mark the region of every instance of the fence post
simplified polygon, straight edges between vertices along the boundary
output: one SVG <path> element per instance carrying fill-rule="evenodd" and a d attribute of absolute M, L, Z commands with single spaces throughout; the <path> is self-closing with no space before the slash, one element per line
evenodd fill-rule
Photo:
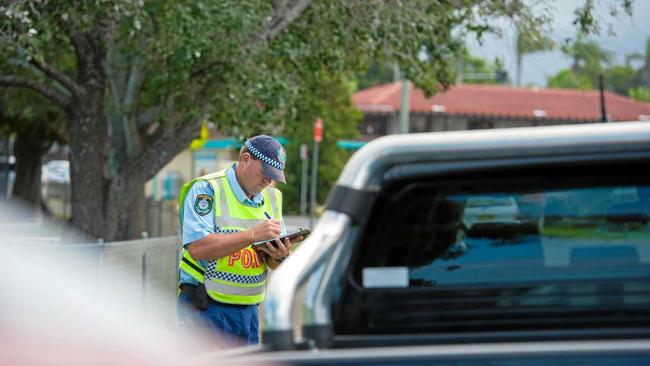
<path fill-rule="evenodd" d="M 106 244 L 98 240 L 98 244 L 102 245 L 101 246 L 98 263 L 98 280 L 103 283 L 104 275 L 104 265 L 106 248 Z"/>
<path fill-rule="evenodd" d="M 147 270 L 146 264 L 147 266 L 146 259 L 146 243 L 145 245 L 142 254 L 141 260 L 142 270 L 142 276 L 141 280 L 142 284 L 142 297 L 143 305 L 146 301 L 146 268 Z"/>
<path fill-rule="evenodd" d="M 163 235 L 163 228 L 162 230 L 163 224 L 163 215 L 162 211 L 164 208 L 163 200 L 159 200 L 157 204 L 158 204 L 158 208 L 157 212 L 158 216 L 158 237 L 162 237 Z"/>

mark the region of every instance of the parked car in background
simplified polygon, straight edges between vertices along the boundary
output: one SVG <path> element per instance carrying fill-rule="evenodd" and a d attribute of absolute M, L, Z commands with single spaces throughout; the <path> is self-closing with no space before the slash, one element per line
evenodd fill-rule
<path fill-rule="evenodd" d="M 465 201 L 463 215 L 463 223 L 468 230 L 470 230 L 477 225 L 494 224 L 515 224 L 519 223 L 519 208 L 515 200 L 512 196 L 492 195 L 490 196 L 474 196 L 470 197 Z"/>
<path fill-rule="evenodd" d="M 516 194 L 512 192 L 508 194 L 496 193 L 489 195 L 476 195 L 468 197 L 460 197 L 464 203 L 462 230 L 459 230 L 458 237 L 478 237 L 495 238 L 509 241 L 520 240 L 527 235 L 535 235 L 539 229 L 539 224 L 541 205 L 530 201 L 530 194 Z M 520 210 L 522 206 L 526 209 Z M 522 202 L 521 207 L 518 202 Z"/>
<path fill-rule="evenodd" d="M 65 219 L 69 218 L 71 213 L 70 201 L 71 197 L 70 161 L 66 160 L 52 160 L 42 165 L 41 172 L 41 193 L 43 201 L 50 211 L 57 217 Z"/>
<path fill-rule="evenodd" d="M 0 198 L 10 197 L 12 193 L 15 180 L 15 155 L 0 155 Z M 2 146 L 0 142 L 0 149 Z"/>
<path fill-rule="evenodd" d="M 237 362 L 275 361 L 291 364 L 353 365 L 438 364 L 465 364 L 608 365 L 650 363 L 650 227 L 625 212 L 620 206 L 639 207 L 637 193 L 650 186 L 650 179 L 640 173 L 650 167 L 650 123 L 619 123 L 403 135 L 380 138 L 366 145 L 350 159 L 328 200 L 327 207 L 311 236 L 272 274 L 263 308 L 265 352 L 238 354 Z M 483 225 L 503 225 L 488 235 L 461 237 L 465 245 L 458 243 L 460 232 Z M 528 223 L 535 229 L 522 234 L 518 231 Z"/>

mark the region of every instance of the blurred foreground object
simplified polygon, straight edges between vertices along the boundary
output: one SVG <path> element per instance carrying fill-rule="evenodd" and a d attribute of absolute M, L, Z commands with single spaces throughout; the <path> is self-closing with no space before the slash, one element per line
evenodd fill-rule
<path fill-rule="evenodd" d="M 4 231 L 0 240 L 0 256 L 3 260 L 0 272 L 0 364 L 7 365 L 176 365 L 193 360 L 208 352 L 217 352 L 221 346 L 214 344 L 198 330 L 191 332 L 179 332 L 176 326 L 175 292 L 147 287 L 141 287 L 142 275 L 126 266 L 114 271 L 102 271 L 97 261 L 104 249 L 103 244 L 67 244 L 60 241 L 60 233 L 66 230 L 55 223 L 38 223 L 36 219 L 17 222 L 22 213 L 34 212 L 2 200 L 0 204 L 0 228 Z M 78 241 L 83 241 L 83 236 L 77 236 Z"/>

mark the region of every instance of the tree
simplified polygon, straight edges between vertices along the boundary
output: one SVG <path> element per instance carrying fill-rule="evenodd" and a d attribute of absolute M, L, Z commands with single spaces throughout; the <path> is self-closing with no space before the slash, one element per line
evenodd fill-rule
<path fill-rule="evenodd" d="M 42 156 L 49 149 L 53 142 L 65 142 L 66 122 L 58 108 L 45 98 L 33 93 L 22 91 L 0 91 L 0 131 L 4 134 L 15 136 L 14 149 L 13 153 L 16 159 L 16 174 L 13 186 L 12 198 L 18 199 L 36 206 L 41 206 L 41 174 Z"/>
<path fill-rule="evenodd" d="M 357 75 L 356 79 L 358 89 L 364 89 L 383 84 L 389 83 L 395 81 L 395 74 L 394 67 L 388 63 L 375 60 L 373 60 L 368 65 L 367 69 Z"/>
<path fill-rule="evenodd" d="M 554 47 L 554 41 L 545 35 L 538 29 L 534 27 L 524 28 L 522 25 L 517 31 L 515 50 L 516 54 L 516 68 L 517 76 L 516 85 L 521 87 L 521 80 L 523 69 L 523 56 L 534 53 L 543 51 L 552 50 Z"/>
<path fill-rule="evenodd" d="M 316 118 L 321 117 L 324 125 L 323 140 L 319 148 L 318 185 L 317 194 L 317 202 L 325 203 L 326 196 L 336 181 L 351 154 L 335 145 L 339 139 L 356 139 L 360 137 L 358 125 L 362 118 L 362 113 L 352 104 L 351 97 L 354 87 L 352 82 L 345 82 L 343 78 L 331 78 L 323 77 L 310 93 L 306 93 L 297 113 L 297 123 L 288 124 L 284 135 L 291 141 L 287 146 L 287 155 L 291 157 L 287 164 L 287 184 L 283 187 L 285 212 L 299 213 L 302 160 L 298 160 L 300 144 L 307 143 L 309 151 L 313 151 L 314 146 L 313 135 L 313 124 Z M 310 167 L 313 162 L 309 160 Z"/>
<path fill-rule="evenodd" d="M 639 55 L 643 61 L 643 65 L 639 71 L 639 82 L 642 87 L 646 88 L 650 88 L 650 37 L 648 37 L 645 42 L 645 55 L 643 56 Z"/>
<path fill-rule="evenodd" d="M 48 98 L 64 111 L 70 123 L 69 143 L 71 155 L 72 203 L 72 223 L 90 235 L 110 240 L 126 238 L 133 229 L 133 216 L 142 198 L 143 185 L 198 134 L 200 123 L 208 117 L 225 132 L 243 136 L 258 129 L 271 133 L 284 127 L 284 121 L 295 120 L 298 100 L 319 81 L 314 76 L 324 72 L 332 77 L 360 67 L 371 59 L 383 59 L 398 63 L 408 78 L 429 93 L 452 82 L 453 69 L 450 56 L 460 45 L 452 33 L 465 34 L 491 31 L 494 18 L 528 14 L 525 18 L 532 18 L 528 7 L 520 1 L 487 1 L 477 6 L 471 1 L 435 2 L 421 0 L 405 2 L 326 1 L 322 0 L 233 1 L 117 0 L 62 1 L 34 0 L 3 0 L 0 4 L 0 51 L 4 55 L 0 86 L 30 89 Z"/>
<path fill-rule="evenodd" d="M 631 97 L 636 100 L 646 102 L 650 102 L 650 88 L 642 87 L 635 87 L 628 90 L 630 97 Z"/>
<path fill-rule="evenodd" d="M 634 99 L 639 101 L 650 102 L 650 37 L 646 41 L 645 55 L 635 54 L 631 55 L 626 59 L 638 59 L 643 60 L 643 64 L 637 72 L 636 83 L 628 89 L 628 95 Z"/>
<path fill-rule="evenodd" d="M 602 50 L 596 42 L 586 40 L 581 36 L 570 46 L 566 47 L 565 52 L 573 58 L 572 68 L 559 71 L 548 79 L 548 86 L 557 88 L 594 89 L 598 88 L 598 75 L 604 75 L 605 83 L 605 88 L 621 95 L 628 95 L 639 100 L 644 100 L 646 94 L 643 88 L 644 73 L 647 68 L 647 62 L 637 70 L 632 65 L 633 60 L 647 60 L 647 54 L 645 57 L 637 53 L 626 55 L 624 64 L 613 64 L 612 55 Z"/>
<path fill-rule="evenodd" d="M 463 48 L 455 54 L 457 69 L 457 73 L 456 82 L 475 84 L 493 84 L 507 81 L 507 75 L 505 75 L 504 80 L 497 80 L 497 76 L 499 72 L 504 72 L 501 60 L 497 58 L 494 63 L 492 63 L 483 58 L 476 56 L 470 54 L 468 48 Z"/>
<path fill-rule="evenodd" d="M 601 49 L 599 45 L 594 41 L 586 39 L 584 35 L 580 34 L 572 44 L 563 47 L 563 52 L 568 56 L 572 58 L 572 64 L 570 70 L 562 70 L 548 79 L 548 87 L 565 88 L 592 89 L 598 88 L 598 77 L 603 74 L 606 68 L 611 65 L 612 55 Z"/>
<path fill-rule="evenodd" d="M 493 64 L 486 59 L 472 55 L 466 47 L 462 47 L 455 52 L 453 64 L 457 65 L 454 71 L 454 82 L 460 82 L 476 84 L 490 84 L 507 82 L 507 74 L 498 74 L 505 73 L 502 62 L 498 57 Z M 363 89 L 395 81 L 395 70 L 394 66 L 387 62 L 380 62 L 375 60 L 370 63 L 368 68 L 361 73 L 358 73 L 356 77 L 359 89 Z"/>
<path fill-rule="evenodd" d="M 616 93 L 623 95 L 628 95 L 630 89 L 636 87 L 640 81 L 638 73 L 630 64 L 626 65 L 613 65 L 605 70 L 604 71 L 606 86 L 606 88 Z"/>
<path fill-rule="evenodd" d="M 556 74 L 548 78 L 547 82 L 547 86 L 551 88 L 566 88 L 584 90 L 595 89 L 591 79 L 587 75 L 574 73 L 571 69 L 566 69 L 560 71 Z"/>

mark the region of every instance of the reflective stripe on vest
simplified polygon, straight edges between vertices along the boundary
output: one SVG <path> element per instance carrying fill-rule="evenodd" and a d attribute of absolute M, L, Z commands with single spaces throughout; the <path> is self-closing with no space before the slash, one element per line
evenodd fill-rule
<path fill-rule="evenodd" d="M 183 249 L 182 254 L 181 260 L 179 264 L 179 268 L 190 275 L 194 279 L 202 284 L 204 281 L 204 275 L 205 271 L 197 262 L 193 260 L 187 250 Z"/>
<path fill-rule="evenodd" d="M 206 289 L 220 294 L 227 295 L 243 295 L 247 296 L 256 295 L 264 293 L 265 284 L 259 285 L 252 287 L 234 287 L 227 284 L 210 281 L 206 285 Z"/>

